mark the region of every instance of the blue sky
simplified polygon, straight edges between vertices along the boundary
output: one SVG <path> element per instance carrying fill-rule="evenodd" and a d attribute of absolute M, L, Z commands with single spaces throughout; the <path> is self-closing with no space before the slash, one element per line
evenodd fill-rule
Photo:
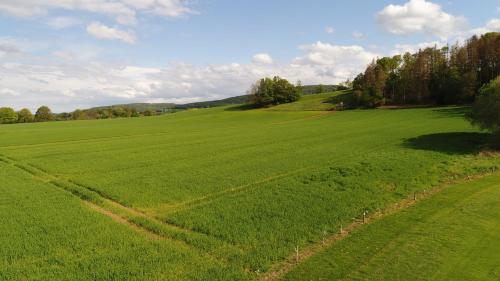
<path fill-rule="evenodd" d="M 281 75 L 293 81 L 300 80 L 305 84 L 316 83 L 337 83 L 354 76 L 374 57 L 415 50 L 421 47 L 457 42 L 472 35 L 500 29 L 500 10 L 498 1 L 481 1 L 480 5 L 470 1 L 428 1 L 424 0 L 394 1 L 364 1 L 360 0 L 340 1 L 240 1 L 204 0 L 192 1 L 170 0 L 45 0 L 0 0 L 0 106 L 27 107 L 33 109 L 42 104 L 51 105 L 56 112 L 98 105 L 128 102 L 187 102 L 213 99 L 243 94 L 255 80 L 263 76 Z"/>

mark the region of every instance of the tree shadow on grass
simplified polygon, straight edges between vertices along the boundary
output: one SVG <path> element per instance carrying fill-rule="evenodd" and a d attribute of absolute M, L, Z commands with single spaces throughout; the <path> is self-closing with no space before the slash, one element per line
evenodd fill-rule
<path fill-rule="evenodd" d="M 424 135 L 418 137 L 405 140 L 403 144 L 406 147 L 415 149 L 435 151 L 450 154 L 460 154 L 460 155 L 476 153 L 487 147 L 490 149 L 489 145 L 492 135 L 487 133 L 463 132 L 451 132 L 449 133 L 440 133 Z"/>
<path fill-rule="evenodd" d="M 470 112 L 470 107 L 464 106 L 462 107 L 453 107 L 441 108 L 433 110 L 433 112 L 437 113 L 438 117 L 446 118 L 455 117 L 465 117 L 468 112 Z"/>
<path fill-rule="evenodd" d="M 324 101 L 323 103 L 326 103 L 334 105 L 338 104 L 341 102 L 345 103 L 343 104 L 348 104 L 352 103 L 352 93 L 350 92 L 344 92 L 344 93 L 333 96 Z"/>
<path fill-rule="evenodd" d="M 224 109 L 226 111 L 244 111 L 259 108 L 254 105 L 250 104 L 240 104 L 238 105 L 230 106 Z"/>

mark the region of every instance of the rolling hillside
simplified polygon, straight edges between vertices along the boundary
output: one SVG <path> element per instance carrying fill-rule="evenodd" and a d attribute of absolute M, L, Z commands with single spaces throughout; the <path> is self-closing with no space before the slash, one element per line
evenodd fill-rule
<path fill-rule="evenodd" d="M 92 109 L 98 109 L 109 108 L 114 106 L 125 107 L 133 108 L 139 112 L 143 112 L 146 110 L 151 110 L 159 112 L 169 112 L 173 110 L 182 110 L 196 108 L 208 108 L 221 106 L 236 105 L 246 103 L 248 99 L 248 95 L 239 95 L 236 96 L 218 100 L 198 102 L 188 103 L 184 104 L 164 103 L 142 103 L 120 104 L 115 105 L 91 108 Z M 302 87 L 302 91 L 306 98 L 309 95 L 315 95 L 318 85 L 306 85 Z M 324 91 L 334 91 L 339 87 L 336 85 L 324 85 Z M 317 110 L 321 110 L 318 107 Z"/>
<path fill-rule="evenodd" d="M 214 108 L 184 111 L 174 114 L 142 118 L 95 120 L 20 124 L 1 127 L 0 150 L 1 197 L 0 212 L 0 244 L 9 246 L 0 248 L 0 280 L 18 280 L 31 275 L 40 280 L 60 279 L 83 280 L 257 280 L 294 254 L 296 248 L 305 249 L 337 233 L 340 227 L 362 217 L 364 212 L 384 210 L 425 190 L 474 175 L 495 172 L 500 166 L 500 159 L 496 153 L 480 153 L 489 136 L 472 127 L 462 118 L 468 108 L 450 107 L 395 110 L 360 110 L 330 111 L 343 92 L 306 96 L 298 102 L 272 108 L 248 110 L 234 105 Z M 299 278 L 317 264 L 328 267 L 324 259 L 312 263 L 286 278 Z M 345 241 L 354 249 L 366 246 L 363 241 Z M 492 269 L 489 264 L 477 269 L 486 277 Z M 330 272 L 319 271 L 309 276 L 329 276 Z M 335 246 L 331 251 L 335 256 L 338 250 Z M 410 255 L 404 261 L 416 259 Z M 367 233 L 378 233 L 376 228 Z"/>

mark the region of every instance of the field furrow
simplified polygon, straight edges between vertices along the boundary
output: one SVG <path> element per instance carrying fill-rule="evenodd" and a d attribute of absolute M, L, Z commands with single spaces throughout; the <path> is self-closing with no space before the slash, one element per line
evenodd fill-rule
<path fill-rule="evenodd" d="M 0 141 L 0 163 L 30 178 L 34 185 L 48 186 L 72 197 L 87 210 L 148 241 L 172 246 L 207 260 L 207 264 L 217 264 L 224 277 L 203 273 L 201 279 L 222 280 L 236 272 L 238 277 L 225 280 L 253 279 L 282 274 L 287 265 L 295 264 L 295 248 L 299 248 L 299 259 L 313 255 L 323 243 L 335 243 L 341 224 L 345 233 L 356 230 L 365 210 L 372 216 L 408 199 L 452 180 L 497 171 L 500 167 L 500 159 L 496 152 L 481 153 L 488 136 L 469 125 L 462 117 L 467 108 L 432 108 L 393 110 L 311 111 L 298 111 L 293 103 L 290 107 L 274 110 L 236 110 L 225 107 L 185 112 L 148 118 L 46 123 L 21 126 L 3 126 Z"/>
<path fill-rule="evenodd" d="M 96 189 L 81 185 L 71 180 L 64 179 L 60 177 L 50 174 L 45 171 L 34 166 L 25 163 L 21 164 L 15 162 L 15 160 L 7 156 L 0 155 L 0 160 L 17 168 L 29 174 L 36 180 L 48 183 L 71 193 L 81 199 L 83 203 L 90 207 L 94 210 L 113 219 L 116 222 L 121 223 L 130 227 L 134 230 L 144 234 L 151 238 L 157 238 L 168 239 L 176 243 L 179 243 L 195 251 L 201 250 L 207 255 L 220 260 L 227 260 L 227 258 L 236 256 L 242 251 L 237 248 L 223 241 L 219 241 L 206 235 L 165 222 L 156 219 L 138 211 L 105 197 Z"/>

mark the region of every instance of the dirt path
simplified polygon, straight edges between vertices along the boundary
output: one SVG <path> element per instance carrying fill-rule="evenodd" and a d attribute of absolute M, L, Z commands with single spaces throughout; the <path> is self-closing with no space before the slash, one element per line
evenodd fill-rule
<path fill-rule="evenodd" d="M 383 210 L 367 215 L 365 219 L 358 219 L 352 223 L 344 227 L 341 232 L 332 235 L 323 241 L 324 242 L 311 245 L 303 249 L 299 249 L 299 255 L 294 254 L 290 256 L 284 261 L 276 264 L 266 273 L 256 280 L 267 281 L 278 280 L 297 266 L 322 251 L 332 246 L 337 242 L 345 238 L 353 231 L 365 224 L 372 223 L 380 219 L 393 214 L 414 205 L 420 201 L 427 199 L 440 192 L 450 186 L 458 183 L 470 181 L 482 178 L 494 173 L 485 173 L 473 176 L 469 176 L 464 179 L 451 181 L 444 183 L 425 192 L 416 193 L 410 198 L 402 200 Z"/>
<path fill-rule="evenodd" d="M 142 234 L 153 240 L 160 240 L 164 239 L 164 237 L 148 231 L 142 228 L 141 228 L 118 215 L 115 214 L 90 202 L 86 201 L 82 202 L 89 207 L 92 210 L 106 216 L 110 218 L 114 221 L 120 224 L 126 225 L 127 227 L 131 228 L 137 232 Z"/>

